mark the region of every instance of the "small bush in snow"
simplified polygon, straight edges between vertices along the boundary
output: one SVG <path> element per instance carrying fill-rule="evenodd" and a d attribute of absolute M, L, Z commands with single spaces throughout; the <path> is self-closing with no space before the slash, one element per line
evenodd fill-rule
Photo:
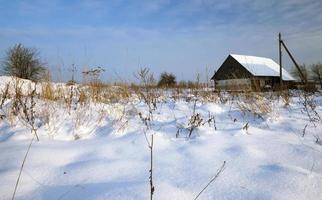
<path fill-rule="evenodd" d="M 44 72 L 45 72 L 45 68 L 43 63 L 41 62 L 39 57 L 39 53 L 36 49 L 24 47 L 22 44 L 16 44 L 15 46 L 11 48 L 6 52 L 6 56 L 5 60 L 3 64 L 3 70 L 6 75 L 8 75 L 30 80 L 37 81 L 41 79 Z"/>

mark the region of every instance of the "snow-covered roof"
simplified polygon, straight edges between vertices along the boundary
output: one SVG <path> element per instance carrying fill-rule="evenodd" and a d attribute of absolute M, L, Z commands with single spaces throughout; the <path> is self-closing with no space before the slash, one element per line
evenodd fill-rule
<path fill-rule="evenodd" d="M 255 76 L 270 76 L 279 77 L 280 73 L 280 65 L 275 62 L 272 59 L 263 57 L 249 56 L 244 55 L 230 54 L 230 55 L 242 65 L 252 74 Z M 282 72 L 282 79 L 286 81 L 291 81 L 295 80 L 294 76 L 293 78 L 283 67 Z"/>

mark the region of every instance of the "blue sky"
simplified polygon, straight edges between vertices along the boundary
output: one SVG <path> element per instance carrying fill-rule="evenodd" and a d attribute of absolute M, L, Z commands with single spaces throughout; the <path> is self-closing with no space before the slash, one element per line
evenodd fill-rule
<path fill-rule="evenodd" d="M 133 74 L 141 67 L 148 67 L 158 76 L 161 72 L 166 71 L 176 74 L 178 79 L 194 79 L 199 72 L 204 80 L 207 69 L 210 77 L 214 70 L 219 67 L 229 53 L 243 54 L 269 57 L 277 61 L 278 57 L 277 35 L 280 30 L 285 37 L 285 41 L 299 62 L 308 64 L 322 61 L 322 1 L 316 0 L 275 0 L 267 1 L 241 0 L 237 1 L 201 0 L 134 0 L 130 1 L 120 0 L 83 0 L 79 1 L 71 0 L 64 1 L 60 0 L 0 0 L 0 57 L 4 57 L 6 49 L 19 42 L 27 46 L 39 49 L 41 56 L 50 68 L 55 80 L 65 80 L 71 77 L 69 69 L 72 64 L 76 64 L 79 75 L 82 70 L 97 66 L 105 67 L 106 71 L 102 77 L 104 81 L 126 80 L 130 81 L 134 80 Z M 289 59 L 285 57 L 285 66 L 291 66 Z"/>

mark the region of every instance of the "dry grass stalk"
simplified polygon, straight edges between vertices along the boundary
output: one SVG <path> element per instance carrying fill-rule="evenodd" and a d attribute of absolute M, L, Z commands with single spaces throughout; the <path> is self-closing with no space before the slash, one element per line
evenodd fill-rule
<path fill-rule="evenodd" d="M 55 93 L 56 93 L 51 82 L 49 81 L 47 82 L 45 82 L 41 84 L 41 92 L 42 90 L 41 96 L 42 98 L 53 101 L 56 100 Z"/>
<path fill-rule="evenodd" d="M 35 135 L 34 135 L 31 140 L 28 147 L 25 155 L 21 166 L 19 172 L 19 173 L 15 186 L 14 191 L 12 196 L 12 200 L 16 199 L 15 198 L 15 197 L 18 187 L 20 180 L 21 175 L 26 161 L 33 142 L 35 137 Z"/>
<path fill-rule="evenodd" d="M 226 161 L 224 161 L 221 167 L 220 167 L 215 175 L 206 185 L 198 194 L 194 199 L 195 200 L 197 200 L 200 196 L 210 184 L 216 180 L 225 169 L 226 163 Z"/>
<path fill-rule="evenodd" d="M 2 92 L 0 98 L 1 96 L 0 100 L 1 98 L 0 105 L 0 109 L 2 109 L 4 104 L 7 99 L 9 99 L 9 91 L 10 83 L 7 83 L 5 86 L 5 88 Z"/>

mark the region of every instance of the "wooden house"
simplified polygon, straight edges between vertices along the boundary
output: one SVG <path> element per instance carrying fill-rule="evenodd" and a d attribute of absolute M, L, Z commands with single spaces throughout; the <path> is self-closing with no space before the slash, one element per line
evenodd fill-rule
<path fill-rule="evenodd" d="M 262 57 L 250 56 L 242 55 L 230 54 L 223 63 L 218 69 L 215 73 L 211 79 L 214 81 L 216 91 L 217 90 L 222 90 L 243 91 L 248 90 L 252 91 L 273 90 L 279 88 L 280 82 L 280 66 L 275 62 L 271 59 Z M 284 86 L 289 86 L 296 80 L 284 69 L 282 69 L 282 78 Z"/>

